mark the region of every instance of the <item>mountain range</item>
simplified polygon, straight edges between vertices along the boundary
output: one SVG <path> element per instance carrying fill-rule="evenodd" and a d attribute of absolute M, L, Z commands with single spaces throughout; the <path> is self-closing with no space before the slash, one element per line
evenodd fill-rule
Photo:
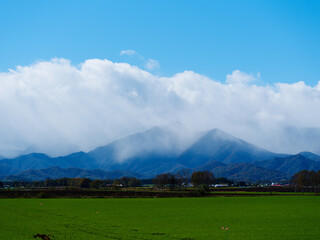
<path fill-rule="evenodd" d="M 124 176 L 137 176 L 141 178 L 151 178 L 160 173 L 169 172 L 174 173 L 184 169 L 195 170 L 208 170 L 213 172 L 214 176 L 247 181 L 289 179 L 293 174 L 302 170 L 320 170 L 320 156 L 309 152 L 302 152 L 295 155 L 274 153 L 232 136 L 219 129 L 215 129 L 190 135 L 178 123 L 169 126 L 155 127 L 147 131 L 134 134 L 112 142 L 104 146 L 99 147 L 89 152 L 78 152 L 65 156 L 53 158 L 41 153 L 33 153 L 10 159 L 0 159 L 0 179 L 13 179 L 36 180 L 45 178 L 72 177 L 81 177 L 86 176 L 94 179 L 99 178 L 114 178 Z"/>

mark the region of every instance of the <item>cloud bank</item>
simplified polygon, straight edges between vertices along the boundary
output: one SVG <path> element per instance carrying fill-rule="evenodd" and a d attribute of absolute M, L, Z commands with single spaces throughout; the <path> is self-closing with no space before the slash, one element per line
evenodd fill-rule
<path fill-rule="evenodd" d="M 160 77 L 126 63 L 114 63 L 107 60 L 93 59 L 87 60 L 78 66 L 73 66 L 67 59 L 54 59 L 50 61 L 38 62 L 29 66 L 20 66 L 8 72 L 0 73 L 0 155 L 7 157 L 34 151 L 47 153 L 52 156 L 62 155 L 77 151 L 87 151 L 129 134 L 145 130 L 155 126 L 168 124 L 179 121 L 193 131 L 219 128 L 231 134 L 272 151 L 293 153 L 303 150 L 319 152 L 320 130 L 320 83 L 314 87 L 309 86 L 302 82 L 290 84 L 278 83 L 271 86 L 261 86 L 253 84 L 258 77 L 236 70 L 227 76 L 224 84 L 191 71 L 182 72 L 170 77 Z"/>

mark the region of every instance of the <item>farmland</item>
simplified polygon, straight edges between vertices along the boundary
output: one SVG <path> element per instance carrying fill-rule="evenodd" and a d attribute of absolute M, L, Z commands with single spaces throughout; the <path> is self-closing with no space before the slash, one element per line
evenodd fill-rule
<path fill-rule="evenodd" d="M 258 239 L 317 239 L 320 235 L 318 219 L 320 219 L 320 198 L 315 196 L 278 196 L 262 197 L 234 197 L 188 198 L 102 199 L 0 199 L 0 224 L 1 239 L 31 239 L 37 233 L 54 235 L 55 239 L 129 239 L 162 239 L 183 240 L 200 239 Z M 228 227 L 228 230 L 222 230 L 222 227 Z"/>

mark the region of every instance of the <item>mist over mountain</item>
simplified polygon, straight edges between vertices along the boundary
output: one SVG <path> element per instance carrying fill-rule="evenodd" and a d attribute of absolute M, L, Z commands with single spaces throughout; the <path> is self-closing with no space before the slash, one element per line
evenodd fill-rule
<path fill-rule="evenodd" d="M 114 164 L 119 164 L 119 166 L 123 163 L 129 164 L 130 162 L 145 161 L 149 159 L 154 159 L 154 161 L 160 160 L 165 161 L 165 159 L 170 159 L 175 158 L 194 141 L 196 134 L 188 132 L 182 124 L 178 123 L 172 124 L 160 127 L 155 127 L 147 131 L 141 133 L 137 133 L 115 141 L 105 146 L 97 148 L 89 152 L 90 156 L 98 161 L 102 168 L 107 168 Z"/>
<path fill-rule="evenodd" d="M 0 159 L 0 176 L 5 177 L 10 175 L 20 177 L 27 176 L 31 179 L 35 179 L 35 174 L 40 173 L 39 177 L 52 176 L 61 176 L 63 171 L 69 176 L 75 176 L 66 170 L 60 170 L 73 168 L 80 169 L 94 178 L 99 178 L 97 172 L 91 175 L 87 171 L 92 171 L 98 169 L 105 172 L 117 172 L 121 174 L 135 174 L 145 178 L 149 178 L 161 173 L 170 172 L 174 173 L 184 169 L 195 170 L 206 170 L 211 171 L 218 177 L 222 176 L 237 180 L 278 180 L 284 178 L 288 178 L 295 173 L 303 169 L 312 170 L 320 170 L 320 156 L 310 152 L 302 152 L 298 155 L 280 154 L 271 152 L 228 134 L 218 128 L 203 132 L 195 132 L 185 131 L 185 127 L 178 123 L 152 128 L 148 131 L 136 133 L 112 142 L 104 146 L 99 147 L 89 152 L 77 152 L 64 156 L 53 158 L 41 153 L 33 153 L 10 159 Z M 50 169 L 51 173 L 42 169 Z"/>
<path fill-rule="evenodd" d="M 286 149 L 285 152 L 294 154 L 300 152 L 306 151 L 315 153 L 319 155 L 320 153 L 320 129 L 313 127 L 299 127 L 291 125 L 286 126 L 278 127 L 278 131 L 274 138 L 270 137 L 270 147 L 272 143 L 273 147 L 269 148 L 274 150 L 272 151 L 281 151 L 281 149 Z M 267 133 L 265 136 L 268 137 Z M 275 146 L 278 145 L 278 147 Z"/>

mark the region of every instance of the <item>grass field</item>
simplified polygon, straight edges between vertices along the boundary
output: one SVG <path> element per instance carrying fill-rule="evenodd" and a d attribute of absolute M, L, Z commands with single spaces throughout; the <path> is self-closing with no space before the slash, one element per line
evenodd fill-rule
<path fill-rule="evenodd" d="M 294 196 L 299 195 L 303 196 L 304 195 L 308 196 L 312 196 L 316 194 L 313 192 L 296 192 L 298 193 L 292 192 L 258 192 L 240 191 L 213 191 L 210 193 L 215 194 L 222 194 L 226 196 L 231 195 L 264 195 L 268 196 L 273 195 L 290 195 Z"/>
<path fill-rule="evenodd" d="M 174 240 L 209 239 L 243 239 L 247 240 L 254 239 L 300 239 L 320 239 L 320 197 L 310 196 L 299 196 L 267 197 L 262 196 L 258 197 L 227 197 L 205 198 L 177 198 L 155 199 L 0 199 L 0 239 L 31 239 L 35 233 L 54 234 L 56 240 L 65 239 L 84 240 L 113 239 L 145 239 L 170 239 Z M 229 227 L 227 231 L 220 228 Z"/>

